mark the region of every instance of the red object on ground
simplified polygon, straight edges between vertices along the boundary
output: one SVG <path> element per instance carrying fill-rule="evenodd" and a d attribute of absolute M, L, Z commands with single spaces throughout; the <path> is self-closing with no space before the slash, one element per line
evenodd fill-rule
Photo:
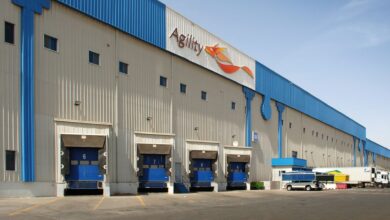
<path fill-rule="evenodd" d="M 348 187 L 348 185 L 344 183 L 336 183 L 336 189 L 347 189 Z"/>

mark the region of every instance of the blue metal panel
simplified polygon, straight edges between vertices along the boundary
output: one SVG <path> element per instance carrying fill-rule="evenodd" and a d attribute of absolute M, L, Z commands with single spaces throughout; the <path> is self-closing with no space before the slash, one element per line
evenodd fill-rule
<path fill-rule="evenodd" d="M 191 179 L 192 182 L 210 182 L 214 180 L 213 175 L 211 170 L 206 170 L 208 171 L 194 171 L 193 173 L 193 177 Z"/>
<path fill-rule="evenodd" d="M 140 181 L 149 182 L 165 182 L 169 180 L 167 174 L 166 176 L 166 172 L 165 168 L 145 168 L 147 169 L 143 169 L 143 174 L 140 178 Z"/>
<path fill-rule="evenodd" d="M 285 181 L 314 181 L 316 179 L 316 175 L 314 173 L 310 172 L 300 172 L 294 173 L 296 172 L 292 172 L 290 173 L 286 173 L 282 174 L 282 180 Z"/>
<path fill-rule="evenodd" d="M 366 128 L 325 103 L 291 82 L 260 63 L 256 61 L 256 91 L 260 93 L 299 111 L 322 122 L 360 139 L 365 140 L 366 136 Z"/>
<path fill-rule="evenodd" d="M 191 176 L 191 186 L 194 187 L 210 187 L 211 183 L 214 179 L 213 171 L 212 170 L 212 166 L 213 160 L 207 159 L 193 159 L 191 164 L 193 172 Z"/>
<path fill-rule="evenodd" d="M 390 149 L 388 149 L 368 139 L 366 141 L 366 150 L 375 154 L 377 154 L 387 158 L 390 158 Z"/>
<path fill-rule="evenodd" d="M 306 167 L 307 165 L 307 161 L 303 159 L 297 158 L 273 158 L 272 161 L 272 166 L 276 166 L 274 167 L 281 166 L 289 166 L 302 167 Z"/>
<path fill-rule="evenodd" d="M 70 164 L 70 170 L 69 174 L 64 178 L 68 181 L 103 181 L 103 176 L 99 169 L 98 164 L 93 164 L 94 161 L 98 161 L 98 149 L 90 148 L 70 148 L 70 161 L 77 161 L 77 164 Z"/>
<path fill-rule="evenodd" d="M 21 107 L 21 136 L 20 134 L 21 142 L 21 180 L 25 182 L 31 182 L 35 181 L 35 144 L 34 95 L 34 13 L 42 14 L 42 8 L 50 8 L 50 0 L 12 0 L 12 3 L 21 7 L 21 51 L 20 55 L 21 59 L 20 65 L 21 73 L 20 79 Z"/>
<path fill-rule="evenodd" d="M 233 187 L 234 186 L 244 186 L 247 180 L 247 174 L 245 171 L 245 169 L 246 163 L 240 162 L 230 162 L 228 168 L 229 166 L 229 174 L 227 179 L 228 185 L 229 186 Z"/>
<path fill-rule="evenodd" d="M 255 95 L 255 92 L 252 90 L 246 87 L 243 87 L 243 91 L 245 95 L 246 101 L 246 121 L 245 138 L 245 142 L 246 146 L 251 146 L 252 132 L 251 133 L 252 128 L 251 121 L 252 123 L 251 116 L 251 103 Z"/>
<path fill-rule="evenodd" d="M 272 111 L 270 103 L 271 103 L 271 99 L 269 95 L 267 94 L 266 93 L 263 97 L 263 98 L 260 111 L 261 111 L 262 116 L 264 120 L 270 120 L 272 116 Z"/>
<path fill-rule="evenodd" d="M 111 26 L 163 49 L 166 49 L 166 26 L 165 5 L 157 0 L 92 0 L 57 0 L 67 6 L 68 6 Z"/>
<path fill-rule="evenodd" d="M 139 177 L 140 184 L 140 188 L 165 188 L 166 186 L 166 182 L 169 181 L 169 177 L 167 175 L 167 171 L 165 167 L 165 163 L 166 155 L 165 155 L 144 154 L 143 157 L 143 164 L 141 169 L 143 169 L 142 176 Z"/>

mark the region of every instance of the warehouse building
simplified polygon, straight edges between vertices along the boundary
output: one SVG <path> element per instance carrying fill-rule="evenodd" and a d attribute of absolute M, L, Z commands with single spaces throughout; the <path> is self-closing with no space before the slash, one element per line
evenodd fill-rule
<path fill-rule="evenodd" d="M 263 181 L 268 189 L 275 186 L 281 169 L 299 167 L 358 166 L 375 166 L 390 169 L 390 151 L 367 138 L 365 127 L 312 95 L 262 64 L 192 22 L 156 0 L 117 0 L 113 1 L 63 0 L 6 0 L 0 2 L 0 36 L 4 36 L 0 43 L 0 195 L 23 196 L 63 196 L 67 189 L 102 189 L 105 196 L 124 193 L 135 193 L 144 188 L 163 188 L 169 191 L 209 188 L 217 192 L 233 188 L 248 188 L 250 181 Z"/>

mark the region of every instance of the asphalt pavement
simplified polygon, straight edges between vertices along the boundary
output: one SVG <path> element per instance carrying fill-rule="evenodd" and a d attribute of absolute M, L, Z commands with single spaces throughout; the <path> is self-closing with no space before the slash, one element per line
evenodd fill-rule
<path fill-rule="evenodd" d="M 169 195 L 165 193 L 153 193 L 145 195 L 104 197 L 100 196 L 71 196 L 60 198 L 0 198 L 0 219 L 83 219 L 144 219 L 160 219 L 164 220 L 173 219 L 184 219 L 188 220 L 213 219 L 223 220 L 227 219 L 301 219 L 319 220 L 324 219 L 346 219 L 350 220 L 369 219 L 390 219 L 390 189 L 350 189 L 348 190 L 314 191 L 313 192 L 299 191 L 286 192 L 281 190 L 263 191 L 236 191 L 215 193 L 211 192 L 205 192 Z"/>

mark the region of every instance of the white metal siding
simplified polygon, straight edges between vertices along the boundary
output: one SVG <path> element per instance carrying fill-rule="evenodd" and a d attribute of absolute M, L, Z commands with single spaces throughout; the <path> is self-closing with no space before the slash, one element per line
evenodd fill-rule
<path fill-rule="evenodd" d="M 109 27 L 93 20 L 61 5 L 53 2 L 51 9 L 36 17 L 35 28 L 35 76 L 36 142 L 36 181 L 54 181 L 55 168 L 54 153 L 54 118 L 61 119 L 99 123 L 112 123 L 115 115 L 114 106 L 116 60 L 115 55 L 115 31 Z M 44 34 L 58 38 L 58 52 L 51 51 L 43 46 Z M 90 50 L 100 54 L 100 65 L 89 64 L 88 56 Z M 81 106 L 75 106 L 74 101 L 81 101 Z"/>
<path fill-rule="evenodd" d="M 9 1 L 2 1 L 0 9 L 0 91 L 0 181 L 18 181 L 20 176 L 20 149 L 19 145 L 20 103 L 20 94 L 19 90 L 20 76 L 20 15 L 20 9 Z M 15 44 L 9 44 L 4 41 L 4 23 L 5 21 L 13 23 L 15 26 Z M 5 150 L 12 150 L 16 151 L 16 171 L 5 171 Z"/>

